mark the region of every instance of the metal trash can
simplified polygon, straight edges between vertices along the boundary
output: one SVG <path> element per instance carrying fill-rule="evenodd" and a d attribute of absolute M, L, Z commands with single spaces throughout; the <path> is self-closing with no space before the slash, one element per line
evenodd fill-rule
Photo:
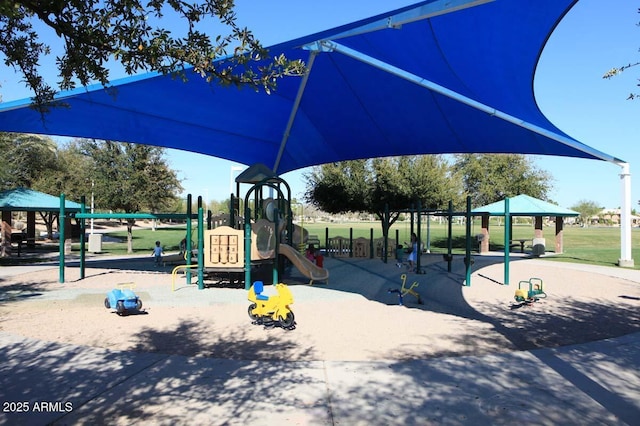
<path fill-rule="evenodd" d="M 533 238 L 532 243 L 532 255 L 535 256 L 540 256 L 545 254 L 545 244 L 546 242 L 544 238 Z"/>
<path fill-rule="evenodd" d="M 101 253 L 102 249 L 102 234 L 90 234 L 89 237 L 89 252 L 94 253 Z"/>

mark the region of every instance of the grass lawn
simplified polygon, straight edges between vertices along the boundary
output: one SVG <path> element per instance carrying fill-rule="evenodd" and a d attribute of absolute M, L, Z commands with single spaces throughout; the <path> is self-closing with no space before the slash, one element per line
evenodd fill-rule
<path fill-rule="evenodd" d="M 564 254 L 544 258 L 556 261 L 612 266 L 616 265 L 620 255 L 620 227 L 566 227 L 564 231 Z M 133 235 L 134 254 L 151 254 L 156 241 L 160 240 L 166 252 L 179 251 L 179 243 L 185 235 L 186 228 L 172 227 L 153 230 L 145 228 L 134 228 Z M 312 235 L 317 235 L 324 247 L 326 231 L 328 227 L 330 237 L 342 236 L 348 238 L 351 231 L 353 238 L 364 237 L 368 239 L 373 228 L 374 239 L 383 236 L 379 222 L 352 222 L 350 223 L 305 223 L 304 228 Z M 429 230 L 431 252 L 442 253 L 447 252 L 447 224 L 431 222 Z M 121 242 L 103 242 L 103 253 L 123 255 L 127 253 L 126 231 L 106 233 L 108 237 L 119 238 Z M 455 224 L 452 227 L 452 243 L 454 253 L 465 253 L 465 225 Z M 503 251 L 504 227 L 491 223 L 491 250 Z M 408 222 L 397 222 L 391 229 L 390 237 L 395 239 L 397 230 L 400 244 L 410 240 L 410 226 Z M 640 269 L 640 228 L 632 228 L 632 255 L 634 259 L 635 269 Z M 533 237 L 533 226 L 529 224 L 513 226 L 513 239 Z M 40 257 L 36 256 L 13 257 L 0 259 L 0 265 L 5 265 L 37 262 Z M 553 250 L 555 237 L 553 226 L 544 229 L 548 252 Z M 427 226 L 422 223 L 422 240 L 427 242 Z M 472 225 L 472 236 L 480 232 L 480 227 L 477 222 Z M 56 245 L 52 245 L 46 250 L 57 251 Z M 192 239 L 196 240 L 196 227 L 194 226 Z M 477 251 L 477 243 L 473 238 L 473 249 Z M 79 251 L 79 243 L 72 246 L 75 251 Z"/>
<path fill-rule="evenodd" d="M 620 227 L 566 227 L 564 231 L 564 254 L 545 258 L 557 261 L 613 266 L 616 264 L 620 256 Z M 305 223 L 304 228 L 312 235 L 317 235 L 324 246 L 326 231 L 328 227 L 330 237 L 349 237 L 351 232 L 354 239 L 360 237 L 369 238 L 372 228 L 375 239 L 383 236 L 379 222 L 354 222 L 352 223 Z M 160 228 L 155 231 L 144 229 L 134 229 L 133 236 L 134 252 L 138 254 L 151 253 L 157 239 L 161 242 L 166 251 L 178 251 L 180 241 L 185 235 L 185 228 Z M 437 253 L 447 251 L 447 238 L 448 228 L 445 223 L 439 224 L 432 222 L 429 229 L 431 251 Z M 127 249 L 126 232 L 114 232 L 107 235 L 123 240 L 119 243 L 106 243 L 102 246 L 105 252 L 116 254 L 125 254 Z M 452 228 L 453 248 L 454 253 L 465 253 L 465 225 L 453 224 Z M 490 250 L 503 251 L 504 227 L 492 224 L 490 228 L 491 236 Z M 397 229 L 400 243 L 410 240 L 410 223 L 397 222 L 391 229 L 390 237 L 395 239 Z M 532 238 L 534 230 L 532 224 L 513 226 L 513 238 Z M 544 229 L 548 252 L 554 250 L 555 230 L 552 226 Z M 640 228 L 634 228 L 632 232 L 632 248 L 640 248 Z M 636 270 L 640 268 L 640 250 L 632 251 Z M 422 241 L 427 241 L 427 226 L 422 224 Z M 480 232 L 480 226 L 476 222 L 472 227 L 472 236 Z M 194 242 L 197 236 L 194 226 L 193 236 Z M 478 247 L 473 239 L 474 251 Z"/>
<path fill-rule="evenodd" d="M 590 227 L 586 228 L 570 226 L 564 228 L 564 253 L 556 256 L 550 256 L 545 259 L 563 262 L 585 263 L 590 264 L 612 266 L 616 265 L 620 257 L 620 227 Z M 335 224 L 309 224 L 305 226 L 309 233 L 318 236 L 323 246 L 327 227 L 329 227 L 329 237 L 341 236 L 349 238 L 350 228 L 353 229 L 353 238 L 362 237 L 369 238 L 370 231 L 373 227 L 374 239 L 382 236 L 380 223 L 355 223 Z M 432 222 L 429 228 L 431 252 L 441 253 L 447 252 L 447 238 L 448 228 L 446 224 L 437 224 Z M 466 226 L 453 224 L 452 229 L 452 244 L 454 253 L 464 253 L 466 243 L 465 238 Z M 490 227 L 491 237 L 490 250 L 504 251 L 504 227 L 493 224 Z M 635 269 L 640 269 L 640 228 L 632 228 L 632 254 L 634 261 Z M 410 223 L 395 223 L 391 230 L 390 237 L 394 239 L 398 230 L 400 244 L 410 240 Z M 534 233 L 533 224 L 514 225 L 512 239 L 527 238 L 532 238 Z M 555 244 L 555 227 L 546 227 L 544 231 L 547 251 L 553 251 Z M 478 223 L 474 223 L 471 232 L 473 236 L 481 231 Z M 422 224 L 422 240 L 426 242 L 427 238 L 427 226 Z M 473 244 L 473 249 L 478 250 L 474 237 Z"/>

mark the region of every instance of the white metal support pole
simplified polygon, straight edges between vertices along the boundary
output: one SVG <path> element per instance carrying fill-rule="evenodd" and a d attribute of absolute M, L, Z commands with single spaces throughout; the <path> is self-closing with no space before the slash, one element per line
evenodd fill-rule
<path fill-rule="evenodd" d="M 622 200 L 620 220 L 621 226 L 621 256 L 617 264 L 622 267 L 634 267 L 634 260 L 632 256 L 631 245 L 631 177 L 629 163 L 620 163 L 622 170 L 620 174 L 620 177 L 622 185 Z"/>
<path fill-rule="evenodd" d="M 561 143 L 565 145 L 594 156 L 603 160 L 620 164 L 620 160 L 612 156 L 607 155 L 603 153 L 595 152 L 587 146 L 581 144 L 575 140 L 561 134 L 553 132 L 517 117 L 513 116 L 461 94 L 420 76 L 343 45 L 337 43 L 330 40 L 320 42 L 324 51 L 341 53 L 347 56 L 413 83 L 419 86 L 460 102 L 466 105 L 505 121 L 516 125 Z"/>
<path fill-rule="evenodd" d="M 315 58 L 319 52 L 315 50 L 311 50 L 307 64 L 305 73 L 300 84 L 285 130 L 283 134 L 279 150 L 272 169 L 277 175 L 281 159 L 290 135 L 290 132 L 300 105 L 313 65 Z"/>

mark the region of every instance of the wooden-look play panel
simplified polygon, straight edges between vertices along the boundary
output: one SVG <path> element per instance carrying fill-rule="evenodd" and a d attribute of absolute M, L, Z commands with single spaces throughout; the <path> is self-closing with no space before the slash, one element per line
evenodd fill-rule
<path fill-rule="evenodd" d="M 244 230 L 239 230 L 226 226 L 220 226 L 214 229 L 205 231 L 204 236 L 204 266 L 207 268 L 243 268 L 245 263 Z M 251 261 L 263 260 L 273 258 L 274 252 L 272 247 L 264 247 L 260 251 L 258 247 L 260 239 L 258 235 L 264 228 L 269 226 L 268 222 L 260 220 L 256 224 L 252 224 L 251 247 Z"/>

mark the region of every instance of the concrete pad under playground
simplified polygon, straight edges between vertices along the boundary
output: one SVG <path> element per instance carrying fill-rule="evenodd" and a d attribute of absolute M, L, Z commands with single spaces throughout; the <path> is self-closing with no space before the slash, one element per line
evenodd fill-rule
<path fill-rule="evenodd" d="M 0 400 L 3 404 L 0 424 L 127 424 L 140 421 L 152 424 L 246 424 L 257 425 L 312 424 L 324 425 L 497 424 L 636 424 L 640 414 L 640 333 L 578 345 L 481 356 L 465 356 L 404 361 L 393 360 L 360 362 L 334 361 L 250 361 L 118 351 L 35 340 L 0 331 Z M 335 260 L 328 288 L 338 287 L 344 292 L 357 292 L 355 278 L 367 271 L 365 297 L 385 303 L 397 303 L 397 297 L 387 292 L 390 285 L 399 286 L 398 277 L 404 270 L 390 269 L 379 262 L 347 262 Z M 446 271 L 446 262 L 428 262 L 428 283 L 420 287 L 424 297 L 438 293 L 440 298 L 435 307 L 464 315 L 471 307 L 460 303 L 460 279 L 464 270 L 462 261 L 457 259 L 452 272 Z M 628 274 L 637 283 L 638 271 L 619 270 L 621 274 Z M 476 264 L 496 262 L 489 258 L 476 257 Z M 16 412 L 21 406 L 26 412 Z"/>

